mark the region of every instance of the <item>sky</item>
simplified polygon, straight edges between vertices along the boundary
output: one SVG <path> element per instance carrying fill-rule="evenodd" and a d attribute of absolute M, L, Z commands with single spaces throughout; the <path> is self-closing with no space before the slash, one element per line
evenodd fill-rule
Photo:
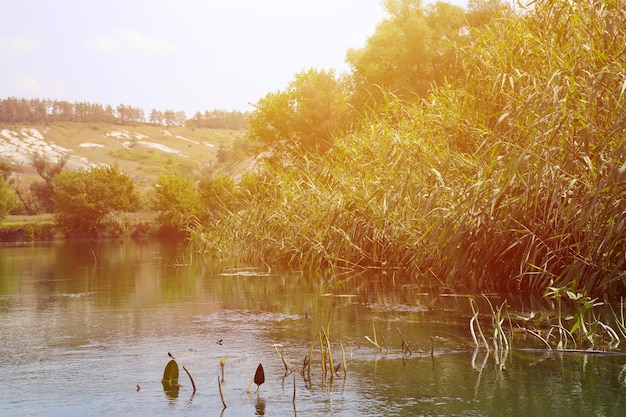
<path fill-rule="evenodd" d="M 191 118 L 197 111 L 216 110 L 252 111 L 254 104 L 268 93 L 285 89 L 296 73 L 309 68 L 332 69 L 339 73 L 350 71 L 345 59 L 348 48 L 362 48 L 385 16 L 381 0 L 19 0 L 0 0 L 0 98 L 48 98 L 72 102 L 83 101 L 115 106 L 122 104 L 143 108 L 147 115 L 151 109 L 183 111 Z M 454 4 L 465 6 L 467 0 L 451 0 Z"/>

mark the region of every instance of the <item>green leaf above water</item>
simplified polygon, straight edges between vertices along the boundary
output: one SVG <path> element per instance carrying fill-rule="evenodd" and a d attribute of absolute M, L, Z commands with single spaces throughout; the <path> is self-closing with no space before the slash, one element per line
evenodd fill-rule
<path fill-rule="evenodd" d="M 170 360 L 166 366 L 164 372 L 162 381 L 163 385 L 170 385 L 168 386 L 178 385 L 179 368 L 175 360 Z"/>

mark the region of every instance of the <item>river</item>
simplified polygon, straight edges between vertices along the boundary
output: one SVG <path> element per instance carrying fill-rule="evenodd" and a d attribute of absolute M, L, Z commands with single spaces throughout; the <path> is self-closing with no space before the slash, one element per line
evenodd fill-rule
<path fill-rule="evenodd" d="M 532 343 L 521 338 L 507 353 L 475 349 L 468 327 L 471 311 L 467 296 L 430 295 L 387 274 L 364 276 L 346 274 L 323 280 L 313 274 L 274 271 L 233 263 L 219 263 L 187 252 L 182 245 L 123 240 L 102 242 L 64 242 L 0 246 L 0 416 L 255 416 L 626 416 L 626 356 L 564 353 L 518 349 Z M 166 390 L 161 381 L 170 353 L 180 367 L 179 388 Z M 251 382 L 260 363 L 266 379 L 259 387 Z M 322 369 L 321 354 L 337 368 L 336 375 Z M 485 330 L 490 324 L 488 316 L 480 316 Z M 280 353 L 294 372 L 287 370 Z M 309 356 L 311 366 L 302 366 Z M 503 301 L 494 296 L 494 305 Z"/>

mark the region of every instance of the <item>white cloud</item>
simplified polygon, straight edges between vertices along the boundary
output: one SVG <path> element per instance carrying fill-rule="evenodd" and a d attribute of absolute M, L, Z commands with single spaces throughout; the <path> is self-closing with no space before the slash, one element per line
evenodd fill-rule
<path fill-rule="evenodd" d="M 91 47 L 97 50 L 105 52 L 114 52 L 115 46 L 113 41 L 100 34 L 95 37 L 96 38 L 89 39 L 85 42 L 87 46 Z"/>
<path fill-rule="evenodd" d="M 18 37 L 11 38 L 11 44 L 12 48 L 15 52 L 27 54 L 34 52 L 38 49 L 38 45 L 36 42 Z"/>
<path fill-rule="evenodd" d="M 105 53 L 120 55 L 133 55 L 137 54 L 146 55 L 157 55 L 170 54 L 176 51 L 175 45 L 169 42 L 147 36 L 135 31 L 123 29 L 116 29 L 111 36 L 107 36 L 100 34 L 88 40 L 84 43 L 89 47 Z"/>
<path fill-rule="evenodd" d="M 17 95 L 28 97 L 30 96 L 43 97 L 61 97 L 66 91 L 65 86 L 60 83 L 58 83 L 52 86 L 45 86 L 36 79 L 26 75 L 19 75 L 14 81 L 13 88 L 17 93 Z"/>
<path fill-rule="evenodd" d="M 9 39 L 5 38 L 0 38 L 0 53 L 8 52 L 12 53 L 21 54 L 29 54 L 37 51 L 38 45 L 36 42 L 26 39 L 18 37 L 13 37 Z"/>

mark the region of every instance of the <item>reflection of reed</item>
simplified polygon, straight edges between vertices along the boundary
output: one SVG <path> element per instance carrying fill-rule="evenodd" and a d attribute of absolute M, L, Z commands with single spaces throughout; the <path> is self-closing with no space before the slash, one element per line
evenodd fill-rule
<path fill-rule="evenodd" d="M 475 385 L 474 395 L 474 399 L 477 399 L 480 386 L 483 369 L 485 368 L 489 356 L 489 352 L 487 351 L 484 356 L 483 361 L 479 368 L 476 365 L 476 359 L 480 350 L 477 346 L 472 356 L 472 368 L 478 372 L 478 376 Z"/>

